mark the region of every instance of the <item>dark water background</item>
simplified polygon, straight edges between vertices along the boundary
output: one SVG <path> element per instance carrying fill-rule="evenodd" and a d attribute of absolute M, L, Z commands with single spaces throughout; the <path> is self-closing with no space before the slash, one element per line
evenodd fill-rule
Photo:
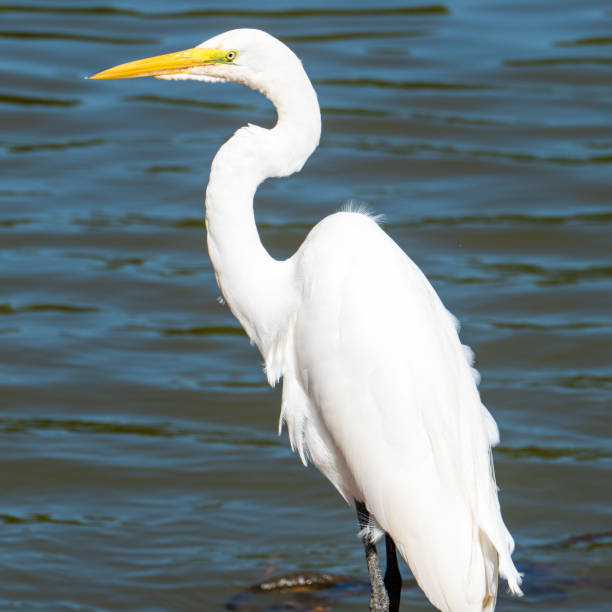
<path fill-rule="evenodd" d="M 321 1 L 253 2 L 33 0 L 0 5 L 0 491 L 0 610 L 220 610 L 235 593 L 268 575 L 297 571 L 328 571 L 364 579 L 365 569 L 352 512 L 315 470 L 305 470 L 276 431 L 280 395 L 265 386 L 260 357 L 222 304 L 203 242 L 203 191 L 212 157 L 221 143 L 246 121 L 271 126 L 275 113 L 264 98 L 241 87 L 140 80 L 89 82 L 83 76 L 124 61 L 189 47 L 233 27 L 259 27 L 288 42 L 303 60 L 319 94 L 325 127 L 321 147 L 299 176 L 264 184 L 257 196 L 257 214 L 265 244 L 277 258 L 291 254 L 315 222 L 352 198 L 385 215 L 385 228 L 429 276 L 448 307 L 463 323 L 462 339 L 475 349 L 484 399 L 500 425 L 502 443 L 495 456 L 505 518 L 517 540 L 516 560 L 527 574 L 523 601 L 500 600 L 499 610 L 610 610 L 612 595 L 612 456 L 610 406 L 612 114 L 612 6 L 608 0 L 460 1 L 437 4 Z M 364 590 L 324 602 L 333 610 L 366 610 Z M 408 588 L 402 609 L 425 609 L 421 594 Z M 272 599 L 298 602 L 298 595 Z"/>

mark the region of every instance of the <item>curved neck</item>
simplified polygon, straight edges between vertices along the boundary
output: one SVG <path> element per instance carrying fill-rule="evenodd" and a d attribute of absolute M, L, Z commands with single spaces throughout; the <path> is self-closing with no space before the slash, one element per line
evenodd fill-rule
<path fill-rule="evenodd" d="M 320 132 L 320 114 L 316 94 L 302 69 L 301 79 L 289 86 L 285 83 L 282 96 L 277 97 L 268 91 L 263 91 L 275 104 L 278 114 L 277 124 L 270 130 L 251 125 L 241 128 L 221 148 L 213 160 L 206 196 L 206 220 L 208 249 L 219 286 L 229 307 L 266 358 L 270 348 L 282 332 L 293 309 L 294 297 L 289 263 L 274 260 L 262 245 L 254 219 L 253 200 L 257 187 L 265 178 L 287 176 L 299 170 L 318 144 Z"/>

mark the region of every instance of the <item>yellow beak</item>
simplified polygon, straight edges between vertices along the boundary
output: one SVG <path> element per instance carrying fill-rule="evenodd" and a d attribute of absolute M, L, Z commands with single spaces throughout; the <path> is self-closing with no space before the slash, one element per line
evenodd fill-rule
<path fill-rule="evenodd" d="M 221 49 L 205 48 L 193 48 L 177 52 L 143 59 L 121 64 L 90 76 L 89 79 L 115 79 L 175 74 L 185 72 L 191 68 L 202 65 L 219 63 L 223 64 L 230 63 L 225 57 L 227 52 Z"/>

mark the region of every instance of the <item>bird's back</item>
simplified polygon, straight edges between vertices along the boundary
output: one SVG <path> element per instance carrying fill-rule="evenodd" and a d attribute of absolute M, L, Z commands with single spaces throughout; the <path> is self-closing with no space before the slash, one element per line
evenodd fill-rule
<path fill-rule="evenodd" d="M 465 346 L 460 345 L 453 317 L 446 310 L 420 270 L 369 217 L 357 213 L 339 213 L 326 218 L 314 228 L 292 260 L 299 306 L 291 325 L 284 374 L 282 419 L 286 422 L 293 446 L 322 471 L 348 502 L 362 500 L 381 528 L 391 535 L 429 599 L 441 610 L 491 610 L 495 604 L 498 568 L 517 592 L 520 579 L 509 557 L 514 544 L 501 518 L 490 458 L 490 446 L 497 442 L 497 425 L 481 403 Z"/>

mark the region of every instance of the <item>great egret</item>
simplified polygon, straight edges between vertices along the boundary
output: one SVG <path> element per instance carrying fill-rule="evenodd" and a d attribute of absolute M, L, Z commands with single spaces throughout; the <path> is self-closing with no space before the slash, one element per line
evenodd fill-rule
<path fill-rule="evenodd" d="M 306 466 L 310 460 L 357 510 L 372 586 L 370 610 L 398 610 L 401 583 L 395 555 L 396 545 L 427 597 L 440 610 L 458 612 L 492 611 L 496 603 L 498 573 L 507 580 L 510 592 L 519 596 L 521 579 L 512 561 L 513 540 L 501 517 L 490 448 L 499 441 L 497 424 L 481 402 L 469 350 L 460 343 L 456 324 L 421 271 L 372 218 L 357 212 L 340 212 L 327 217 L 312 229 L 297 252 L 284 262 L 273 259 L 261 244 L 254 218 L 253 199 L 258 185 L 268 177 L 285 177 L 300 170 L 319 142 L 321 125 L 318 99 L 298 57 L 279 40 L 260 30 L 236 29 L 214 37 L 192 49 L 118 65 L 89 77 L 99 79 L 153 76 L 160 78 L 242 83 L 265 94 L 277 108 L 278 121 L 271 130 L 250 124 L 240 129 L 220 148 L 213 161 L 206 196 L 207 247 L 225 300 L 263 356 L 270 386 L 284 378 L 279 430 L 286 424 L 291 445 Z M 383 584 L 373 543 L 384 534 L 387 547 L 387 570 Z"/>

